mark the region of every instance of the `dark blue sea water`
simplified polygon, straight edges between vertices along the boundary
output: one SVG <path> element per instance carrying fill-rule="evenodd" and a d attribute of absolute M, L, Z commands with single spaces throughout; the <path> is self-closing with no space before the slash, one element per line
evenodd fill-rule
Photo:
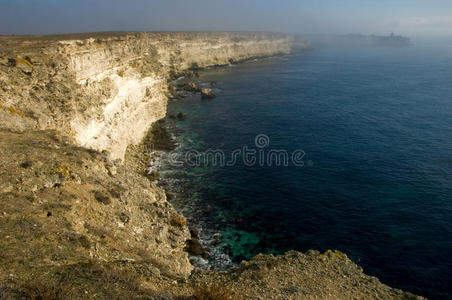
<path fill-rule="evenodd" d="M 228 158 L 234 149 L 286 150 L 288 154 L 298 149 L 304 150 L 303 166 L 246 165 L 240 160 L 233 166 L 210 165 L 170 167 L 164 172 L 179 192 L 176 206 L 189 216 L 191 225 L 201 227 L 204 241 L 212 250 L 211 264 L 228 265 L 228 257 L 236 262 L 260 253 L 280 253 L 290 249 L 304 251 L 310 249 L 322 250 L 337 249 L 344 252 L 368 274 L 376 276 L 386 284 L 433 298 L 447 298 L 452 296 L 452 47 L 445 45 L 436 47 L 423 45 L 406 48 L 369 48 L 353 49 L 324 47 L 286 57 L 254 62 L 233 67 L 204 71 L 199 81 L 204 82 L 216 81 L 217 99 L 203 101 L 196 97 L 170 102 L 169 114 L 185 112 L 187 119 L 176 123 L 175 134 L 180 146 L 177 150 L 181 156 L 189 150 L 222 149 Z M 259 133 L 269 137 L 269 146 L 261 148 L 256 147 L 255 138 Z M 223 238 L 218 242 L 211 236 L 219 232 Z"/>

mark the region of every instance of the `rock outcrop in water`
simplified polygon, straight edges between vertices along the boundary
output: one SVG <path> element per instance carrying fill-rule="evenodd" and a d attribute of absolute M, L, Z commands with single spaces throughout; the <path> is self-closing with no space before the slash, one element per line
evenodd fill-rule
<path fill-rule="evenodd" d="M 51 299 L 97 298 L 140 299 L 333 299 L 354 297 L 360 299 L 408 299 L 416 296 L 386 286 L 374 278 L 363 274 L 361 269 L 340 252 L 302 254 L 291 252 L 283 256 L 260 256 L 230 271 L 218 272 L 193 270 L 186 252 L 190 235 L 184 217 L 178 214 L 168 201 L 165 192 L 144 176 L 142 151 L 156 132 L 146 135 L 153 123 L 165 116 L 169 81 L 190 69 L 224 65 L 252 58 L 290 53 L 290 38 L 280 34 L 228 33 L 103 33 L 66 36 L 22 37 L 1 37 L 0 68 L 0 298 Z"/>
<path fill-rule="evenodd" d="M 202 88 L 201 91 L 201 98 L 204 99 L 212 99 L 216 97 L 216 96 L 212 90 L 208 88 Z"/>

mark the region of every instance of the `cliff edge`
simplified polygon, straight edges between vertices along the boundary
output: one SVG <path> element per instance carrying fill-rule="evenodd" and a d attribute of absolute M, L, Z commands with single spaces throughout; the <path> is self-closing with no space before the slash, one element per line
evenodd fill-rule
<path fill-rule="evenodd" d="M 286 54 L 290 53 L 290 39 L 285 35 L 254 33 L 113 33 L 107 34 L 31 37 L 0 37 L 2 45 L 0 72 L 0 93 L 3 109 L 0 109 L 0 126 L 24 130 L 29 129 L 57 129 L 74 140 L 79 145 L 100 151 L 107 151 L 112 159 L 123 159 L 127 146 L 141 141 L 152 123 L 165 117 L 168 91 L 168 80 L 185 70 L 223 65 L 258 57 Z M 9 107 L 20 113 L 15 115 L 8 112 Z"/>

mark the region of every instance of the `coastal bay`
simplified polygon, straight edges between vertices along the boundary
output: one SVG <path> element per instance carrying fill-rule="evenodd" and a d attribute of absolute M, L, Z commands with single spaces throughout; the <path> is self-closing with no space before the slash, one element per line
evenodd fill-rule
<path fill-rule="evenodd" d="M 169 82 L 182 76 L 193 76 L 196 69 L 233 64 L 251 59 L 287 54 L 291 51 L 291 38 L 283 34 L 210 32 L 206 33 L 100 33 L 59 36 L 2 36 L 0 73 L 1 95 L 0 117 L 1 185 L 1 248 L 0 297 L 12 298 L 24 295 L 38 299 L 98 297 L 200 299 L 290 298 L 294 299 L 358 297 L 364 299 L 382 298 L 417 299 L 414 295 L 381 283 L 377 278 L 368 275 L 342 252 L 333 250 L 300 252 L 289 251 L 283 255 L 258 255 L 251 260 L 242 262 L 230 271 L 203 271 L 195 269 L 188 259 L 187 242 L 191 237 L 185 217 L 168 201 L 169 196 L 146 171 L 148 137 L 153 124 L 166 115 L 168 98 L 172 97 Z M 220 92 L 213 101 L 221 100 Z"/>

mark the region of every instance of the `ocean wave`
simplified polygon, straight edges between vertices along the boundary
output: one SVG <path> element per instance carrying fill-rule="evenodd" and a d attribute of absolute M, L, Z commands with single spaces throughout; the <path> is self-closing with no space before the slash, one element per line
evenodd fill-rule
<path fill-rule="evenodd" d="M 203 143 L 194 139 L 196 138 L 181 134 L 177 135 L 178 129 L 174 121 L 167 119 L 164 123 L 165 130 L 168 130 L 170 137 L 176 144 L 176 148 L 170 152 L 154 150 L 150 152 L 151 161 L 149 163 L 147 169 L 148 173 L 157 172 L 159 175 L 155 182 L 173 196 L 170 201 L 179 212 L 185 216 L 190 228 L 195 228 L 199 233 L 199 243 L 208 250 L 209 257 L 206 259 L 200 256 L 196 256 L 190 255 L 190 260 L 192 264 L 198 268 L 205 269 L 215 268 L 216 269 L 227 269 L 235 265 L 229 255 L 224 251 L 225 245 L 221 240 L 223 233 L 219 229 L 212 226 L 212 222 L 207 220 L 205 214 L 206 204 L 198 192 L 189 187 L 191 181 L 186 169 L 182 166 L 178 167 L 171 164 L 170 157 L 178 157 L 182 159 L 186 150 L 191 146 L 197 144 Z"/>

